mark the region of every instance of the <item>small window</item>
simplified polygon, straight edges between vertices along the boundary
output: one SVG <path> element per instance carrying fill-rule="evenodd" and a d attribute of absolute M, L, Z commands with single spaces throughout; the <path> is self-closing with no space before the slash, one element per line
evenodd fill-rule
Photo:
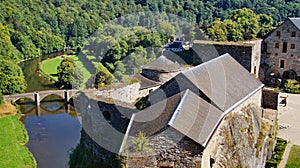
<path fill-rule="evenodd" d="M 291 34 L 291 37 L 296 37 L 296 32 L 294 30 Z"/>
<path fill-rule="evenodd" d="M 275 56 L 278 56 L 278 53 L 275 53 Z"/>
<path fill-rule="evenodd" d="M 279 67 L 281 68 L 285 68 L 285 60 L 280 60 L 280 64 Z"/>
<path fill-rule="evenodd" d="M 288 44 L 289 43 L 285 42 L 284 41 L 282 51 L 283 53 L 287 53 L 288 47 L 287 48 Z"/>
<path fill-rule="evenodd" d="M 281 32 L 280 31 L 276 31 L 276 36 L 280 37 L 281 36 Z"/>
<path fill-rule="evenodd" d="M 291 54 L 291 58 L 292 57 L 295 55 Z"/>
<path fill-rule="evenodd" d="M 295 44 L 291 44 L 290 48 L 293 49 L 295 49 Z"/>
<path fill-rule="evenodd" d="M 275 43 L 275 48 L 279 48 L 279 43 Z"/>

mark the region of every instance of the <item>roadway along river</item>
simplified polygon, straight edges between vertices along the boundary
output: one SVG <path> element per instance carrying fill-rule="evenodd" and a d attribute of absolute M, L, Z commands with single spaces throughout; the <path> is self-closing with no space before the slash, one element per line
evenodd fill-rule
<path fill-rule="evenodd" d="M 28 132 L 29 136 L 28 148 L 33 154 L 36 159 L 39 168 L 55 168 L 68 167 L 69 155 L 79 142 L 81 135 L 80 133 L 81 129 L 80 118 L 71 106 L 65 106 L 61 99 L 62 98 L 52 95 L 44 99 L 39 108 L 29 102 L 25 103 L 20 103 L 22 113 L 25 114 L 22 120 Z M 27 92 L 54 89 L 56 87 L 37 73 L 38 64 L 40 61 L 57 55 L 49 55 L 23 62 L 20 65 L 24 73 L 27 84 Z"/>

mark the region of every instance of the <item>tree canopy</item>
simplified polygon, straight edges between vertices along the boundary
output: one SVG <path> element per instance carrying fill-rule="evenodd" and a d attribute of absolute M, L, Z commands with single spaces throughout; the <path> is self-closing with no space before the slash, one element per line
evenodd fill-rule
<path fill-rule="evenodd" d="M 21 93 L 25 91 L 26 87 L 26 81 L 25 81 L 23 73 L 21 69 L 18 65 L 13 62 L 8 60 L 4 60 L 0 59 L 0 92 L 3 94 L 12 94 Z"/>
<path fill-rule="evenodd" d="M 235 10 L 226 18 L 223 21 L 219 18 L 214 21 L 206 30 L 206 32 L 210 39 L 220 41 L 234 41 L 249 40 L 257 38 L 262 38 L 274 29 L 272 25 L 273 25 L 273 19 L 265 14 L 261 14 L 257 15 L 251 10 L 247 8 L 242 8 L 244 9 L 239 9 Z"/>
<path fill-rule="evenodd" d="M 76 68 L 76 65 L 74 59 L 67 57 L 65 57 L 57 68 L 58 79 L 57 83 L 60 88 L 69 89 L 75 88 L 77 89 L 81 86 L 84 76 L 82 71 L 78 68 Z"/>
<path fill-rule="evenodd" d="M 123 21 L 128 25 L 133 25 L 137 20 L 143 23 L 143 12 L 148 11 L 163 12 L 173 14 L 177 16 L 185 18 L 192 23 L 198 24 L 204 28 L 218 18 L 222 21 L 226 19 L 232 19 L 233 23 L 238 21 L 235 19 L 242 18 L 244 21 L 251 20 L 255 22 L 241 22 L 237 25 L 227 22 L 223 23 L 230 27 L 236 28 L 241 28 L 250 33 L 250 37 L 257 32 L 257 16 L 246 10 L 239 12 L 235 9 L 247 8 L 250 9 L 260 16 L 259 22 L 265 26 L 269 24 L 270 18 L 264 17 L 270 15 L 273 21 L 273 26 L 277 26 L 278 22 L 283 21 L 289 17 L 300 17 L 300 5 L 299 1 L 281 0 L 257 0 L 253 1 L 247 0 L 206 0 L 202 1 L 198 0 L 193 1 L 189 0 L 157 0 L 153 1 L 145 0 L 130 0 L 126 1 L 116 0 L 89 1 L 85 0 L 72 0 L 68 1 L 58 0 L 23 0 L 25 1 L 18 0 L 14 1 L 6 0 L 0 0 L 0 55 L 14 59 L 28 58 L 39 54 L 43 54 L 62 50 L 68 47 L 76 47 L 82 44 L 83 40 L 109 21 L 119 17 L 140 12 L 138 15 Z M 168 23 L 161 22 L 157 25 L 161 27 L 162 32 L 172 34 L 174 32 Z M 238 35 L 227 32 L 234 39 L 236 39 Z M 260 30 L 261 36 L 269 29 Z M 149 24 L 144 19 L 144 25 Z M 222 34 L 226 32 L 218 32 L 215 34 Z M 217 26 L 218 22 L 213 24 Z M 253 27 L 248 27 L 252 24 Z M 267 14 L 263 16 L 260 14 Z"/>

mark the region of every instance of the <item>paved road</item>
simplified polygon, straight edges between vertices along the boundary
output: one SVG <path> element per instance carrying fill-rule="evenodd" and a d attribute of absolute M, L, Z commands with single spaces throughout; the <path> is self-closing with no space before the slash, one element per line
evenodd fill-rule
<path fill-rule="evenodd" d="M 284 126 L 287 126 L 287 128 L 279 129 L 278 136 L 291 141 L 291 143 L 295 144 L 300 146 L 300 94 L 296 95 L 290 94 L 280 93 L 279 97 L 282 96 L 288 96 L 287 101 L 287 106 L 285 107 L 279 106 L 278 111 L 278 115 L 279 127 L 280 125 Z"/>
<path fill-rule="evenodd" d="M 280 137 L 289 141 L 290 141 L 286 149 L 282 160 L 279 166 L 279 168 L 284 168 L 288 158 L 290 150 L 293 144 L 298 145 L 300 146 L 300 94 L 296 95 L 283 93 L 280 93 L 279 98 L 288 96 L 287 99 L 287 105 L 288 106 L 284 107 L 281 105 L 279 105 L 278 110 L 278 116 L 279 126 L 283 126 L 285 128 L 279 129 L 278 133 L 278 137 Z"/>

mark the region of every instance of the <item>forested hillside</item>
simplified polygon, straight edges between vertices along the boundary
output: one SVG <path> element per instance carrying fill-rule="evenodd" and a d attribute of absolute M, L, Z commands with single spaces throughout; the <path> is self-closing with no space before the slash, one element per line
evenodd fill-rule
<path fill-rule="evenodd" d="M 300 4 L 299 0 L 292 1 L 290 0 L 237 0 L 198 0 L 194 1 L 190 0 L 156 0 L 152 1 L 142 0 L 103 0 L 101 1 L 93 0 L 6 0 L 0 0 L 0 53 L 1 57 L 9 58 L 14 60 L 31 57 L 35 55 L 43 54 L 62 50 L 69 46 L 73 48 L 82 44 L 83 40 L 94 32 L 99 28 L 110 20 L 131 13 L 146 11 L 157 11 L 171 13 L 186 18 L 191 22 L 196 23 L 205 28 L 217 18 L 223 19 L 229 16 L 234 9 L 239 9 L 245 7 L 253 10 L 256 14 L 260 14 L 264 13 L 272 17 L 274 21 L 273 26 L 287 18 L 293 16 L 300 16 Z"/>

